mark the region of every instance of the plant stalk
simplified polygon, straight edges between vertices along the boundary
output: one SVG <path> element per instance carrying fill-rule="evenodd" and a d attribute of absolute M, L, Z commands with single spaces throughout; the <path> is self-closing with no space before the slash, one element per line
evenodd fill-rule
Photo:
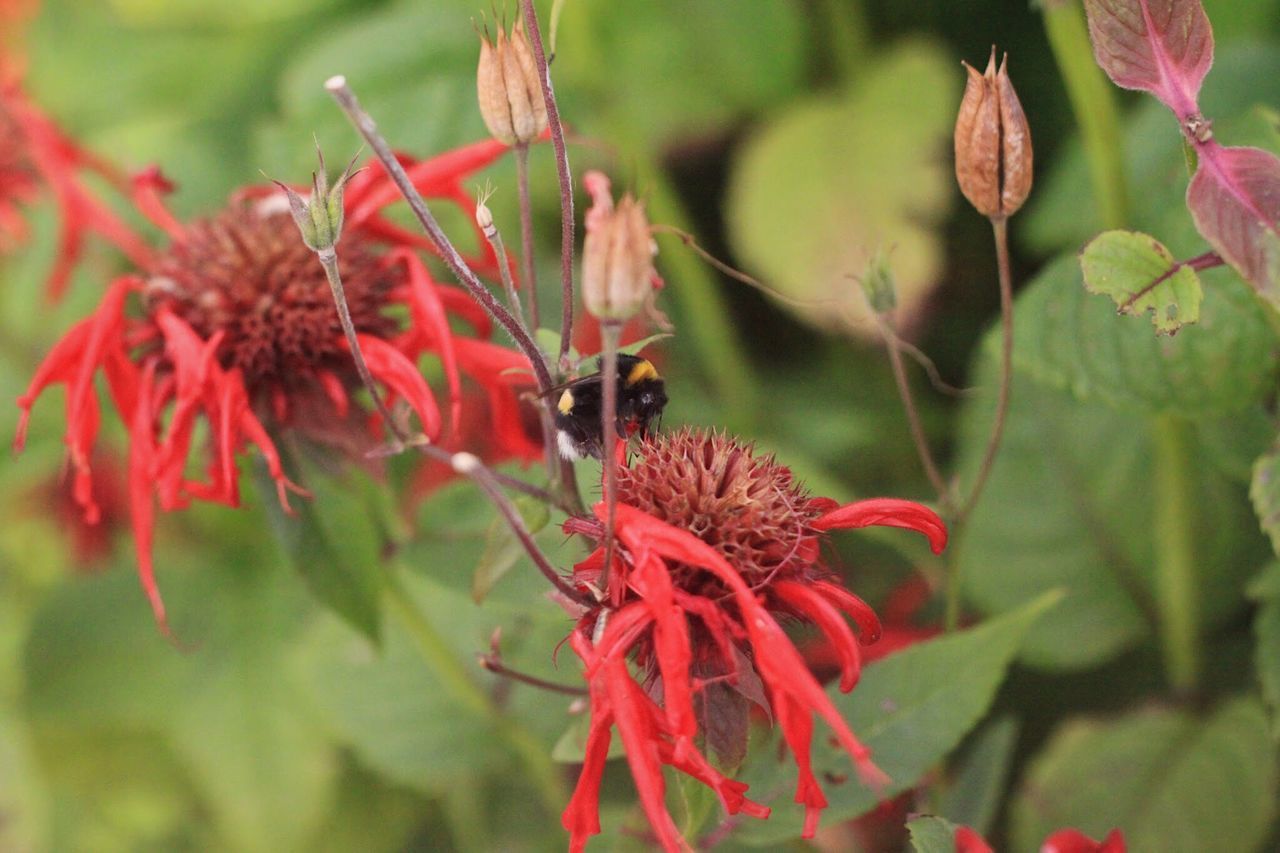
<path fill-rule="evenodd" d="M 548 126 L 554 150 L 560 191 L 562 243 L 561 248 L 561 342 L 557 361 L 560 374 L 567 373 L 569 366 L 568 354 L 572 331 L 574 304 L 573 281 L 574 231 L 574 203 L 572 180 L 562 124 L 551 80 L 548 62 L 533 0 L 521 0 L 524 21 L 538 71 L 548 119 Z"/>
<path fill-rule="evenodd" d="M 621 322 L 601 319 L 600 324 L 602 351 L 602 406 L 601 415 L 602 437 L 602 462 L 604 474 L 604 500 L 606 504 L 606 512 L 604 542 L 604 567 L 602 576 L 605 590 L 609 591 L 613 578 L 612 570 L 615 533 L 617 494 L 617 412 L 618 369 L 617 356 L 622 327 Z M 613 590 L 615 603 L 621 601 L 622 590 Z"/>
<path fill-rule="evenodd" d="M 529 328 L 535 332 L 540 326 L 540 313 L 538 301 L 534 252 L 534 241 L 529 184 L 529 147 L 527 143 L 518 143 L 514 148 L 516 161 L 521 237 L 521 267 L 522 283 L 525 288 L 528 305 Z"/>
<path fill-rule="evenodd" d="M 1115 95 L 1113 89 L 1094 59 L 1084 14 L 1079 4 L 1073 0 L 1046 0 L 1042 5 L 1046 34 L 1070 101 L 1074 116 L 1081 132 L 1094 198 L 1104 229 L 1117 229 L 1128 224 L 1129 204 Z"/>

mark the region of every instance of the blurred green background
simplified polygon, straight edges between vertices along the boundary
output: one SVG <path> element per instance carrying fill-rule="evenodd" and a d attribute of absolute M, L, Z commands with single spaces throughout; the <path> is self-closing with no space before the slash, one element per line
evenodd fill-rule
<path fill-rule="evenodd" d="M 818 493 L 842 499 L 879 494 L 928 499 L 884 353 L 863 316 L 857 280 L 875 250 L 887 251 L 898 281 L 902 328 L 953 386 L 995 387 L 981 344 L 999 306 L 988 225 L 959 200 L 950 171 L 950 131 L 963 82 L 960 59 L 981 66 L 992 44 L 1004 49 L 1036 143 L 1037 191 L 1012 226 L 1020 304 L 1019 371 L 1007 444 L 983 505 L 950 559 L 966 571 L 966 597 L 975 615 L 1001 612 L 1058 585 L 1073 595 L 1034 630 L 997 707 L 1017 713 L 1023 727 L 987 821 L 1018 850 L 1044 836 L 1020 787 L 1023 769 L 1072 713 L 1132 709 L 1162 695 L 1151 565 L 1159 558 L 1148 486 L 1158 467 L 1152 419 L 1177 418 L 1193 473 L 1208 697 L 1231 695 L 1252 685 L 1251 618 L 1242 588 L 1271 555 L 1245 499 L 1250 462 L 1270 443 L 1277 342 L 1242 284 L 1227 270 L 1207 274 L 1206 326 L 1236 332 L 1156 342 L 1149 325 L 1084 295 L 1069 257 L 1102 225 L 1039 5 L 1021 0 L 651 0 L 566 0 L 552 67 L 576 173 L 602 167 L 648 200 L 652 221 L 690 229 L 708 249 L 794 299 L 824 307 L 791 307 L 713 272 L 672 237 L 658 237 L 675 337 L 658 347 L 672 398 L 663 423 L 723 425 L 777 453 Z M 61 468 L 60 407 L 53 397 L 38 406 L 27 451 L 0 471 L 0 850 L 544 850 L 564 845 L 553 805 L 565 792 L 544 789 L 441 672 L 496 690 L 527 737 L 549 750 L 570 725 L 566 702 L 495 684 L 472 663 L 499 624 L 512 664 L 554 680 L 575 681 L 577 668 L 551 660 L 570 624 L 521 560 L 480 607 L 471 602 L 471 571 L 490 542 L 491 511 L 468 487 L 447 487 L 407 523 L 386 507 L 396 499 L 359 473 L 309 479 L 337 560 L 374 565 L 394 540 L 393 566 L 445 643 L 436 671 L 423 664 L 410 623 L 385 619 L 375 644 L 319 606 L 257 496 L 241 511 L 202 507 L 161 519 L 157 549 L 160 583 L 188 652 L 176 652 L 156 631 L 136 579 L 128 536 L 113 517 L 105 556 L 83 561 L 56 481 Z M 347 159 L 359 143 L 320 84 L 343 72 L 393 145 L 420 156 L 483 137 L 474 94 L 475 20 L 491 7 L 460 0 L 114 0 L 45 0 L 25 39 L 31 96 L 75 138 L 128 169 L 158 163 L 178 187 L 171 204 L 183 218 L 214 211 L 236 188 L 269 177 L 300 181 L 313 168 L 313 133 L 333 162 Z M 94 304 L 121 260 L 95 242 L 64 303 L 50 307 L 41 295 L 57 226 L 48 203 L 29 208 L 34 235 L 23 251 L 0 260 L 0 398 L 15 399 L 51 342 Z M 1202 101 L 1222 140 L 1276 147 L 1276 118 L 1256 106 L 1280 104 L 1280 1 L 1205 0 L 1219 49 Z M 1123 110 L 1130 225 L 1155 232 L 1182 257 L 1202 251 L 1183 206 L 1176 124 L 1154 101 L 1111 90 Z M 949 470 L 972 471 L 986 434 L 991 397 L 940 395 L 912 368 L 928 432 Z M 847 536 L 834 557 L 858 592 L 876 603 L 918 566 L 935 582 L 942 570 L 915 541 Z M 533 153 L 542 282 L 557 278 L 558 206 L 550 151 Z M 1231 824 L 1221 850 L 1257 847 L 1270 831 L 1275 761 L 1258 786 L 1264 804 Z M 514 171 L 509 161 L 492 170 L 496 215 L 514 243 Z M 624 770 L 608 776 L 605 822 L 616 827 L 635 802 Z M 541 538 L 564 566 L 582 554 L 552 528 Z M 1082 364 L 1062 354 L 1088 341 L 1107 353 Z"/>

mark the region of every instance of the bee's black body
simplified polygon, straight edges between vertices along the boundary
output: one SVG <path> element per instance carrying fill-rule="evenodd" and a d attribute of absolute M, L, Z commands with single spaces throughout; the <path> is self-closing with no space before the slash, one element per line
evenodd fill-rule
<path fill-rule="evenodd" d="M 580 459 L 589 456 L 602 459 L 602 427 L 603 387 L 602 374 L 598 372 L 573 381 L 564 386 L 557 403 L 555 419 L 558 449 L 566 459 Z M 642 435 L 647 434 L 653 421 L 659 418 L 668 400 L 663 381 L 652 364 L 648 360 L 635 356 L 618 354 L 617 426 L 620 437 L 637 431 Z"/>

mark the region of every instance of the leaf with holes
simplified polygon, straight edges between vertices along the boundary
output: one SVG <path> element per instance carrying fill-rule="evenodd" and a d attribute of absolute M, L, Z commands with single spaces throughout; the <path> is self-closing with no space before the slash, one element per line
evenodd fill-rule
<path fill-rule="evenodd" d="M 1190 266 L 1176 262 L 1166 247 L 1149 235 L 1126 231 L 1108 231 L 1098 236 L 1087 245 L 1080 258 L 1086 288 L 1093 293 L 1105 294 L 1114 300 L 1121 314 L 1152 312 L 1152 323 L 1160 334 L 1173 335 L 1184 325 L 1198 321 L 1203 292 L 1198 276 Z"/>

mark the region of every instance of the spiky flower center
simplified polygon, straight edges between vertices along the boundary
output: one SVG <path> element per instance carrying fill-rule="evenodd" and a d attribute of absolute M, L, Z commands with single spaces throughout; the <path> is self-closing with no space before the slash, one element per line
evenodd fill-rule
<path fill-rule="evenodd" d="M 692 533 L 714 548 L 752 585 L 773 578 L 793 576 L 812 564 L 814 535 L 811 522 L 818 515 L 805 489 L 797 483 L 789 469 L 775 462 L 773 456 L 755 456 L 754 447 L 722 433 L 685 428 L 669 434 L 651 436 L 639 445 L 630 466 L 618 469 L 618 500 Z M 673 579 L 678 586 L 704 594 L 711 591 L 699 588 L 714 582 L 706 573 L 686 566 L 674 566 Z"/>
<path fill-rule="evenodd" d="M 224 336 L 216 354 L 223 367 L 240 369 L 251 392 L 274 386 L 291 386 L 312 380 L 318 370 L 330 370 L 347 379 L 352 372 L 351 358 L 343 343 L 343 335 L 326 275 L 314 254 L 304 245 L 287 210 L 269 201 L 234 203 L 215 216 L 188 224 L 182 237 L 153 265 L 147 282 L 146 299 L 152 311 L 164 305 L 183 319 L 206 340 L 220 331 Z M 397 322 L 383 313 L 391 290 L 401 282 L 400 274 L 384 266 L 355 233 L 342 241 L 339 267 L 353 322 L 359 332 L 387 338 L 395 332 Z"/>

